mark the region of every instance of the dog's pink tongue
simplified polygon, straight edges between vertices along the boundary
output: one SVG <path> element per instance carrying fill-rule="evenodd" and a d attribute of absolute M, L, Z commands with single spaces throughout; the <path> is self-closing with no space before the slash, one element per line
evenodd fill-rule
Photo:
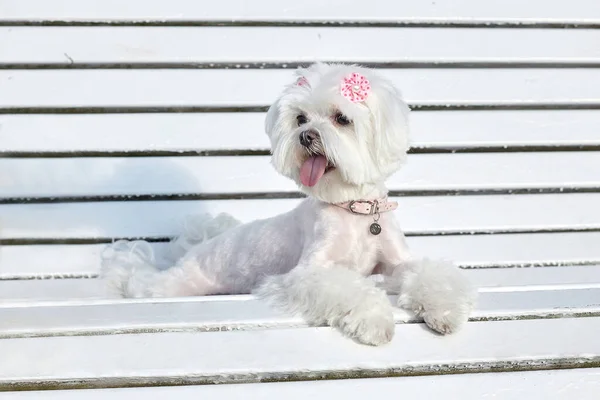
<path fill-rule="evenodd" d="M 306 160 L 303 164 L 300 169 L 300 179 L 302 184 L 306 186 L 310 187 L 314 186 L 323 175 L 325 171 L 327 165 L 327 161 L 324 156 L 318 155 L 320 156 L 312 156 Z"/>

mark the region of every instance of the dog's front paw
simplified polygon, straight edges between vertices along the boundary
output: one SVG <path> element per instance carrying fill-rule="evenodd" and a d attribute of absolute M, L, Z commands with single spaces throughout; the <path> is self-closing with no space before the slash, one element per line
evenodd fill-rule
<path fill-rule="evenodd" d="M 441 334 L 450 334 L 456 332 L 462 325 L 468 321 L 469 315 L 473 307 L 473 304 L 470 298 L 458 299 L 454 302 L 448 303 L 443 306 L 440 304 L 424 304 L 417 302 L 405 295 L 401 295 L 398 299 L 398 306 L 405 309 L 415 312 L 418 316 L 422 317 L 427 326 L 433 330 Z"/>
<path fill-rule="evenodd" d="M 391 341 L 395 332 L 395 326 L 391 307 L 387 307 L 380 309 L 360 306 L 351 311 L 340 319 L 337 325 L 344 334 L 364 344 L 377 346 L 385 344 Z"/>
<path fill-rule="evenodd" d="M 447 334 L 455 332 L 467 321 L 476 301 L 477 293 L 461 271 L 450 263 L 427 260 L 423 260 L 409 266 L 402 276 L 401 293 L 398 299 L 398 306 L 414 312 L 419 316 L 423 318 L 428 327 L 441 334 Z"/>
<path fill-rule="evenodd" d="M 469 317 L 474 305 L 474 299 L 471 295 L 453 298 L 453 301 L 445 302 L 420 302 L 406 295 L 401 295 L 398 299 L 398 306 L 405 309 L 412 311 L 417 315 L 422 317 L 427 326 L 433 330 L 441 334 L 450 334 L 458 331 L 461 326 L 468 321 Z"/>
<path fill-rule="evenodd" d="M 423 317 L 424 321 L 429 328 L 441 334 L 450 334 L 456 332 L 464 323 L 468 321 L 469 309 L 459 309 L 443 310 L 431 310 L 425 311 L 420 315 Z"/>
<path fill-rule="evenodd" d="M 316 269 L 295 269 L 287 274 L 267 277 L 253 292 L 260 297 L 264 298 L 290 312 L 302 315 L 310 325 L 316 326 L 327 325 L 337 328 L 345 335 L 361 343 L 371 345 L 381 345 L 390 341 L 394 335 L 393 308 L 385 292 L 377 288 L 355 272 L 342 268 Z"/>

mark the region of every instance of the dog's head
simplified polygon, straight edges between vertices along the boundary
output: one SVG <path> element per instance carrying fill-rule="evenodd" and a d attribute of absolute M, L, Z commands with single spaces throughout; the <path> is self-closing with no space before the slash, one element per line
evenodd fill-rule
<path fill-rule="evenodd" d="M 363 197 L 370 187 L 378 186 L 404 162 L 408 148 L 408 107 L 393 84 L 372 70 L 356 66 L 319 64 L 297 71 L 297 81 L 286 88 L 267 113 L 266 130 L 271 142 L 272 163 L 278 172 L 294 180 L 304 192 L 327 202 L 341 202 Z"/>

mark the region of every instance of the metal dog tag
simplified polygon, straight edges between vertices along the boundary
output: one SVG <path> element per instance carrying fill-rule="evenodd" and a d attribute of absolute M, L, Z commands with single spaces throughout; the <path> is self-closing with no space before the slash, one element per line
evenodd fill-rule
<path fill-rule="evenodd" d="M 371 224 L 369 229 L 371 234 L 375 235 L 379 235 L 381 232 L 381 226 L 376 222 L 375 222 Z"/>

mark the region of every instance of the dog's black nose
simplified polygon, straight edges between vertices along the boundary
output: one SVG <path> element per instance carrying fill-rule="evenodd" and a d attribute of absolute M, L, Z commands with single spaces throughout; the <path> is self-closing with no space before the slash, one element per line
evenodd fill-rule
<path fill-rule="evenodd" d="M 299 139 L 302 146 L 306 147 L 310 147 L 312 144 L 314 140 L 318 138 L 318 133 L 312 130 L 308 130 L 300 133 Z"/>

